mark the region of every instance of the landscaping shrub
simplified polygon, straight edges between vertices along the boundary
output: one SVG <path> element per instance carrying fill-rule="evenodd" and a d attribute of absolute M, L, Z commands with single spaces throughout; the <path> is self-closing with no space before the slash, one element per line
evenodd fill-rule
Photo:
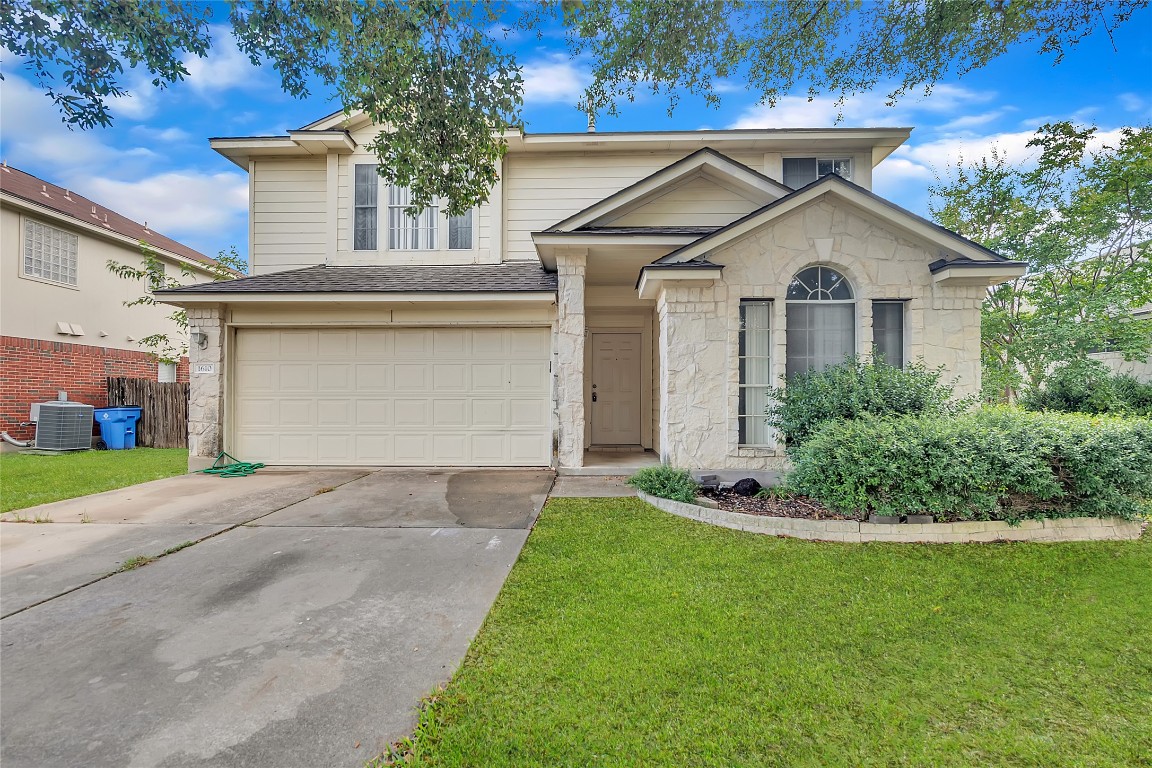
<path fill-rule="evenodd" d="M 688 471 L 664 465 L 640 469 L 628 479 L 627 484 L 649 495 L 689 503 L 695 502 L 699 487 Z"/>
<path fill-rule="evenodd" d="M 1095 414 L 1126 414 L 1152 417 L 1152 383 L 1143 383 L 1131 375 L 1115 374 L 1100 361 L 1087 359 L 1065 363 L 1054 368 L 1042 387 L 1026 389 L 1021 398 L 1021 405 L 1029 410 L 1071 413 L 1075 412 Z"/>
<path fill-rule="evenodd" d="M 786 387 L 772 389 L 772 402 L 767 411 L 769 423 L 784 435 L 789 446 L 799 446 L 827 422 L 854 419 L 865 415 L 882 416 L 906 414 L 948 414 L 962 411 L 970 405 L 970 401 L 952 401 L 953 386 L 940 383 L 941 371 L 928 369 L 916 363 L 900 368 L 881 363 L 865 363 L 851 357 L 847 362 L 820 371 L 797 375 L 789 380 Z"/>
<path fill-rule="evenodd" d="M 1033 413 L 1003 407 L 943 418 L 935 416 L 868 417 L 825 427 L 792 453 L 794 470 L 787 479 L 790 487 L 841 512 L 866 511 L 889 515 L 929 513 L 942 520 L 1038 518 L 1076 516 L 1137 516 L 1152 498 L 1152 420 L 1140 418 L 1096 417 L 1080 414 Z"/>

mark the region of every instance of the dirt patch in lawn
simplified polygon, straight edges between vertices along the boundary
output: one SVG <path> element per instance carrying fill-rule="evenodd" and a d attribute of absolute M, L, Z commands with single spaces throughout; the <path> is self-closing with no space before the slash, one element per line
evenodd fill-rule
<path fill-rule="evenodd" d="M 716 502 L 721 510 L 761 516 L 812 519 L 817 520 L 861 520 L 865 517 L 861 514 L 844 514 L 830 510 L 815 499 L 803 496 L 743 496 L 729 489 L 722 489 L 717 491 L 705 491 L 701 495 Z"/>

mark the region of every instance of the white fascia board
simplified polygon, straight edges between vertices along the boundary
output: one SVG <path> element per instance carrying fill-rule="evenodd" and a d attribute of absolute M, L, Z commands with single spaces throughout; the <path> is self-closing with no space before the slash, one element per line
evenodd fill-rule
<path fill-rule="evenodd" d="M 189 291 L 174 295 L 156 295 L 157 302 L 182 307 L 227 304 L 383 304 L 408 303 L 531 303 L 551 304 L 556 302 L 556 293 L 547 291 L 533 292 L 472 292 L 428 293 L 349 293 L 345 292 L 309 293 L 224 292 L 200 293 Z"/>
<path fill-rule="evenodd" d="M 911 215 L 902 214 L 851 187 L 839 185 L 830 179 L 824 183 L 815 185 L 776 204 L 767 210 L 752 214 L 711 236 L 704 236 L 678 253 L 672 263 L 686 262 L 696 259 L 755 230 L 760 227 L 824 196 L 837 197 L 886 222 L 912 236 L 972 260 L 997 264 L 983 249 L 957 235 L 949 235 Z"/>
<path fill-rule="evenodd" d="M 933 282 L 938 285 L 945 286 L 994 286 L 1023 276 L 1027 271 L 1027 265 L 1016 262 L 1003 263 L 987 262 L 988 266 L 962 266 L 950 267 L 946 266 L 933 273 Z"/>
<path fill-rule="evenodd" d="M 637 287 L 639 297 L 643 299 L 655 299 L 661 287 L 667 282 L 678 282 L 689 281 L 693 284 L 706 284 L 714 281 L 720 276 L 722 269 L 718 266 L 703 266 L 698 268 L 650 269 L 645 268 L 641 272 Z"/>
<path fill-rule="evenodd" d="M 312 154 L 317 155 L 325 155 L 329 153 L 344 154 L 350 154 L 356 149 L 357 144 L 346 131 L 338 130 L 328 130 L 324 131 L 290 131 L 289 135 L 292 140 Z"/>
<path fill-rule="evenodd" d="M 243 169 L 247 172 L 249 158 L 253 156 L 276 156 L 307 155 L 308 151 L 287 136 L 278 137 L 233 137 L 211 138 L 208 143 L 212 149 Z"/>
<path fill-rule="evenodd" d="M 0 193 L 0 199 L 5 204 L 40 217 L 77 229 L 89 236 L 111 241 L 129 248 L 138 252 L 140 241 L 112 230 L 76 218 L 53 209 L 47 208 L 8 193 Z M 160 257 L 192 268 L 206 275 L 210 274 L 207 264 L 172 252 L 149 242 L 149 247 Z"/>
<path fill-rule="evenodd" d="M 814 142 L 838 141 L 855 143 L 861 146 L 891 146 L 893 150 L 909 137 L 912 129 L 907 127 L 885 127 L 881 128 L 810 128 L 713 130 L 650 132 L 525 133 L 514 149 L 524 151 L 573 151 L 618 151 L 622 149 L 639 149 L 649 151 L 693 149 L 709 146 L 719 149 L 723 144 L 758 151 L 788 150 Z"/>

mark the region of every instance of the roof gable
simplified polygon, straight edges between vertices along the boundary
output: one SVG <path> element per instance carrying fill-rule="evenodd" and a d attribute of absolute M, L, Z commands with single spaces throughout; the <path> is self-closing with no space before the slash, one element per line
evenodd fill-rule
<path fill-rule="evenodd" d="M 1001 264 L 1016 264 L 996 253 L 958 234 L 925 219 L 838 176 L 828 175 L 784 197 L 770 203 L 718 230 L 672 252 L 654 263 L 661 264 L 703 260 L 716 249 L 819 199 L 830 197 L 849 204 L 908 236 L 941 249 L 946 260 L 959 260 Z"/>
<path fill-rule="evenodd" d="M 788 187 L 710 148 L 703 148 L 592 205 L 549 228 L 548 232 L 570 232 L 592 227 L 615 226 L 658 226 L 672 224 L 682 225 L 721 226 L 749 211 L 781 198 L 791 191 Z M 694 194 L 714 203 L 712 214 L 706 213 L 708 206 L 690 206 Z M 686 212 L 696 212 L 713 220 L 692 221 L 684 217 Z"/>

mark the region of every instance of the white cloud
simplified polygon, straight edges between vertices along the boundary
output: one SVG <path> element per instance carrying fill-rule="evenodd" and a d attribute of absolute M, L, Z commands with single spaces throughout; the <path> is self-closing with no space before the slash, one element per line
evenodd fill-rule
<path fill-rule="evenodd" d="M 1121 93 L 1118 97 L 1121 107 L 1125 110 L 1131 112 L 1138 112 L 1145 108 L 1148 102 L 1138 94 L 1132 93 Z"/>
<path fill-rule="evenodd" d="M 148 140 L 169 143 L 178 143 L 189 142 L 192 138 L 191 134 L 181 128 L 175 127 L 164 128 L 145 126 L 135 126 L 131 129 L 133 134 L 141 136 Z"/>
<path fill-rule="evenodd" d="M 922 113 L 940 114 L 953 112 L 993 100 L 997 93 L 990 91 L 978 91 L 953 85 L 940 85 L 935 88 L 931 95 L 918 97 L 906 96 L 893 106 L 887 106 L 886 90 L 882 87 L 871 93 L 848 96 L 838 106 L 836 97 L 818 96 L 811 99 L 803 96 L 787 96 L 780 99 L 775 106 L 757 105 L 747 108 L 729 128 L 781 128 L 822 127 L 838 124 L 853 126 L 904 126 L 918 122 L 915 116 Z"/>
<path fill-rule="evenodd" d="M 142 222 L 147 221 L 150 228 L 178 240 L 190 235 L 202 238 L 208 232 L 234 227 L 246 214 L 248 202 L 247 180 L 242 174 L 226 172 L 207 174 L 189 170 L 165 172 L 133 181 L 126 181 L 97 177 L 85 181 L 82 188 L 78 184 L 77 191 L 130 218 Z"/>
<path fill-rule="evenodd" d="M 548 103 L 564 102 L 574 106 L 591 82 L 591 74 L 586 68 L 582 67 L 563 54 L 554 54 L 542 59 L 528 62 L 521 68 L 524 81 L 524 100 L 526 105 Z"/>
<path fill-rule="evenodd" d="M 244 53 L 240 51 L 228 28 L 224 26 L 213 26 L 210 30 L 213 45 L 204 59 L 189 54 L 181 61 L 189 73 L 184 82 L 200 95 L 205 96 L 232 89 L 247 89 L 262 88 L 266 86 L 261 68 L 255 67 Z"/>
<path fill-rule="evenodd" d="M 995 121 L 1002 117 L 1008 112 L 1015 109 L 1011 107 L 1005 107 L 1000 109 L 973 115 L 965 115 L 943 124 L 936 128 L 940 131 L 959 131 L 983 126 Z"/>

